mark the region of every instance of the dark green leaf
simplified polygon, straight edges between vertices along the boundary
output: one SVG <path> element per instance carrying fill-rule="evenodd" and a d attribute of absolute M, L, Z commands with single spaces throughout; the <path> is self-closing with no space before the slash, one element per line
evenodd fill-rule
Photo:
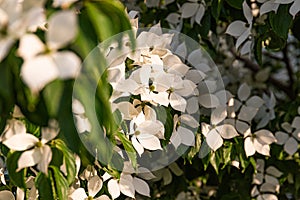
<path fill-rule="evenodd" d="M 289 5 L 285 5 L 281 4 L 278 9 L 277 12 L 278 13 L 271 12 L 269 16 L 269 21 L 271 26 L 273 30 L 277 35 L 285 40 L 287 39 L 288 35 L 289 28 L 291 27 L 293 17 L 289 14 Z"/>
<path fill-rule="evenodd" d="M 227 3 L 232 7 L 238 9 L 242 9 L 242 5 L 244 1 L 245 0 L 226 0 Z"/>
<path fill-rule="evenodd" d="M 59 110 L 59 108 L 63 91 L 63 82 L 59 80 L 57 80 L 47 85 L 43 91 L 43 94 L 48 111 L 50 117 L 57 117 Z"/>
<path fill-rule="evenodd" d="M 67 179 L 68 185 L 72 184 L 74 181 L 76 174 L 76 165 L 74 156 L 63 141 L 59 139 L 56 139 L 53 146 L 60 150 L 62 153 L 63 159 L 66 169 L 67 175 Z"/>
<path fill-rule="evenodd" d="M 138 167 L 137 166 L 137 155 L 135 149 L 132 144 L 131 142 L 123 133 L 117 132 L 117 135 L 123 145 L 125 150 L 126 150 L 127 154 L 129 157 L 134 168 Z"/>
<path fill-rule="evenodd" d="M 9 177 L 12 182 L 12 183 L 21 188 L 26 188 L 25 179 L 26 173 L 26 169 L 23 169 L 18 172 L 16 172 L 16 171 L 18 167 L 18 161 L 22 153 L 23 152 L 10 152 L 7 157 L 6 163 L 8 172 L 9 173 Z"/>

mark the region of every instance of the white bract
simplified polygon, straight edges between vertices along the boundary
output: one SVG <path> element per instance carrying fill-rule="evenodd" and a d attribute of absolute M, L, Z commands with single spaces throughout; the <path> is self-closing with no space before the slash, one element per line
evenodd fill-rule
<path fill-rule="evenodd" d="M 256 197 L 258 199 L 272 199 L 277 200 L 276 193 L 279 193 L 280 188 L 280 184 L 278 179 L 283 173 L 273 166 L 269 166 L 265 171 L 265 165 L 264 160 L 260 159 L 257 159 L 256 164 L 256 168 L 257 172 L 258 173 L 254 174 L 252 184 L 254 184 L 254 186 L 251 191 L 251 195 L 252 197 Z M 268 194 L 263 194 L 265 193 L 270 193 Z"/>
<path fill-rule="evenodd" d="M 131 140 L 133 145 L 139 154 L 140 155 L 144 152 L 144 148 L 150 150 L 157 150 L 162 149 L 159 139 L 163 137 L 164 135 L 164 127 L 162 123 L 160 121 L 156 120 L 155 121 L 147 119 L 146 118 L 143 112 L 140 112 L 130 123 L 130 133 L 128 134 L 132 135 Z"/>
<path fill-rule="evenodd" d="M 0 62 L 6 57 L 10 49 L 13 45 L 15 41 L 28 31 L 35 31 L 37 27 L 41 25 L 46 21 L 45 18 L 44 10 L 42 7 L 43 1 L 38 2 L 32 1 L 25 1 L 21 2 L 18 0 L 4 0 L 0 2 L 0 58 Z"/>
<path fill-rule="evenodd" d="M 199 126 L 199 124 L 192 116 L 185 114 L 178 116 L 179 115 L 175 115 L 173 120 L 174 126 L 172 134 L 170 140 L 171 142 L 174 146 L 176 148 L 181 144 L 183 144 L 189 146 L 193 146 L 195 142 L 195 133 L 189 129 L 181 125 L 183 125 L 184 124 L 192 128 L 196 131 Z"/>
<path fill-rule="evenodd" d="M 264 104 L 260 107 L 258 112 L 256 116 L 255 117 L 259 122 L 257 125 L 257 129 L 264 127 L 272 120 L 275 119 L 275 115 L 274 108 L 276 105 L 276 101 L 275 97 L 273 93 L 270 94 L 270 97 L 268 97 L 264 92 L 263 96 Z"/>
<path fill-rule="evenodd" d="M 223 142 L 223 138 L 226 139 L 230 139 L 235 137 L 239 135 L 233 126 L 229 124 L 220 124 L 226 119 L 227 115 L 226 107 L 222 106 L 218 107 L 212 111 L 211 118 L 211 125 L 205 123 L 201 123 L 202 133 L 206 138 L 206 142 L 210 148 L 214 151 L 215 151 L 222 146 Z"/>
<path fill-rule="evenodd" d="M 240 50 L 241 55 L 243 55 L 248 53 L 252 50 L 251 49 L 253 42 L 250 38 L 251 34 L 252 25 L 253 21 L 253 17 L 252 12 L 245 0 L 243 3 L 243 12 L 245 17 L 247 21 L 247 23 L 244 22 L 240 20 L 235 21 L 231 23 L 228 27 L 226 31 L 226 33 L 237 38 L 236 45 L 235 44 L 236 49 L 240 49 L 239 48 L 242 44 L 242 46 Z"/>
<path fill-rule="evenodd" d="M 57 129 L 47 128 L 42 128 L 42 136 L 41 141 L 33 135 L 28 133 L 18 134 L 12 136 L 4 141 L 2 143 L 12 150 L 17 151 L 24 151 L 18 160 L 18 167 L 17 172 L 24 168 L 33 166 L 37 165 L 37 168 L 44 173 L 47 174 L 48 170 L 48 166 L 52 159 L 52 152 L 50 146 L 46 144 L 56 137 L 58 133 Z"/>
<path fill-rule="evenodd" d="M 84 189 L 85 188 L 78 188 L 69 195 L 69 199 L 74 200 L 87 200 L 91 198 L 95 200 L 110 200 L 110 198 L 106 195 L 102 195 L 98 197 L 95 197 L 97 194 L 101 189 L 103 185 L 103 181 L 101 179 L 98 175 L 96 175 L 94 176 L 88 180 L 87 186 L 88 188 L 88 196 L 86 193 Z"/>
<path fill-rule="evenodd" d="M 279 8 L 280 4 L 292 4 L 289 9 L 289 13 L 295 18 L 296 14 L 300 11 L 300 0 L 268 0 L 270 1 L 264 0 L 259 0 L 257 1 L 264 4 L 260 7 L 260 15 L 262 15 L 269 12 L 273 11 L 277 12 L 278 8 Z"/>
<path fill-rule="evenodd" d="M 277 141 L 273 134 L 269 131 L 264 129 L 257 131 L 254 133 L 247 133 L 249 134 L 245 136 L 244 147 L 247 158 L 248 157 L 254 155 L 256 151 L 257 152 L 263 155 L 270 156 L 270 147 L 269 145 Z"/>
<path fill-rule="evenodd" d="M 70 10 L 71 11 L 60 11 L 51 15 L 48 21 L 48 29 L 46 32 L 46 46 L 35 34 L 27 34 L 21 37 L 18 52 L 18 54 L 25 60 L 21 68 L 21 76 L 23 80 L 33 92 L 37 92 L 44 88 L 49 83 L 57 78 L 66 79 L 75 78 L 80 68 L 81 62 L 78 56 L 74 53 L 70 51 L 58 51 L 59 49 L 64 47 L 74 39 L 77 34 L 77 21 L 75 12 Z"/>
<path fill-rule="evenodd" d="M 284 151 L 288 153 L 289 155 L 293 155 L 297 152 L 298 148 L 298 143 L 300 140 L 300 119 L 299 117 L 295 117 L 297 118 L 294 118 L 292 125 L 287 122 L 284 122 L 281 126 L 285 131 L 286 132 L 281 131 L 277 131 L 275 134 L 275 136 L 277 140 L 277 144 L 282 145 L 284 145 Z"/>
<path fill-rule="evenodd" d="M 111 177 L 108 173 L 103 174 L 104 181 L 108 180 L 107 186 L 109 192 L 112 197 L 112 199 L 114 199 L 118 198 L 121 194 L 121 193 L 129 197 L 134 198 L 135 198 L 135 192 L 136 192 L 142 195 L 150 197 L 150 189 L 148 183 L 140 178 L 131 175 L 135 173 L 135 171 L 132 167 L 132 166 L 129 162 L 125 162 L 124 165 L 123 171 L 120 176 L 119 180 L 112 178 Z M 151 172 L 147 171 L 146 173 L 149 174 L 149 173 L 153 175 Z"/>

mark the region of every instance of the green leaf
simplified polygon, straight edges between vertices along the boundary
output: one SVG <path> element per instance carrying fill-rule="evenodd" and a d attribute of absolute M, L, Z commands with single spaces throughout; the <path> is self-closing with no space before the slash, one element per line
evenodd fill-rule
<path fill-rule="evenodd" d="M 55 80 L 57 81 L 52 82 L 46 86 L 44 90 L 43 89 L 43 94 L 47 108 L 48 112 L 50 117 L 57 117 L 59 110 L 59 108 L 63 91 L 63 82 L 59 80 Z"/>
<path fill-rule="evenodd" d="M 68 199 L 68 189 L 69 189 L 67 180 L 66 179 L 62 173 L 58 168 L 54 166 L 50 166 L 50 168 L 49 170 L 53 173 L 49 173 L 49 177 L 50 177 L 52 184 L 52 189 L 54 188 L 57 199 Z"/>
<path fill-rule="evenodd" d="M 52 183 L 50 178 L 45 175 L 46 174 L 39 172 L 35 179 L 35 185 L 39 192 L 39 199 L 42 200 L 47 200 L 54 199 L 54 196 L 55 194 L 52 189 Z M 52 175 L 52 173 L 49 169 L 48 174 L 49 172 L 48 176 Z"/>
<path fill-rule="evenodd" d="M 227 3 L 232 7 L 238 9 L 242 9 L 242 5 L 244 1 L 245 0 L 226 0 Z"/>
<path fill-rule="evenodd" d="M 294 36 L 300 41 L 300 28 L 299 30 L 300 24 L 300 17 L 297 17 L 293 22 L 293 24 L 292 29 L 291 29 Z"/>
<path fill-rule="evenodd" d="M 37 176 L 35 180 L 35 184 L 37 189 L 38 189 L 40 198 L 41 200 L 60 199 L 58 200 L 68 199 L 68 182 L 60 171 L 56 166 L 50 166 L 48 171 L 48 175 L 44 175 L 46 174 L 40 172 Z"/>
<path fill-rule="evenodd" d="M 285 40 L 287 39 L 289 30 L 292 24 L 292 17 L 289 13 L 289 5 L 280 5 L 277 11 L 277 13 L 271 12 L 269 16 L 269 21 L 271 26 L 273 30 L 277 35 Z"/>
<path fill-rule="evenodd" d="M 212 15 L 215 19 L 217 21 L 219 18 L 220 14 L 223 4 L 223 0 L 213 0 L 212 3 L 212 7 L 211 11 Z"/>
<path fill-rule="evenodd" d="M 16 171 L 18 167 L 18 161 L 20 157 L 23 152 L 19 152 L 15 151 L 17 152 L 12 152 L 8 153 L 7 160 L 6 159 L 6 164 L 9 175 L 10 181 L 11 179 L 12 183 L 21 188 L 27 189 L 26 188 L 25 179 L 26 173 L 26 169 L 23 169 L 18 172 L 16 172 Z"/>
<path fill-rule="evenodd" d="M 76 174 L 76 164 L 74 156 L 63 141 L 59 139 L 55 139 L 57 140 L 54 140 L 54 143 L 53 147 L 55 147 L 62 152 L 63 157 L 63 161 L 66 167 L 67 177 L 66 175 L 67 179 L 68 185 L 70 185 L 74 182 Z"/>
<path fill-rule="evenodd" d="M 125 150 L 126 150 L 127 154 L 131 161 L 133 167 L 136 168 L 137 166 L 137 155 L 135 149 L 132 144 L 130 140 L 123 134 L 121 132 L 117 132 L 117 135 L 123 145 Z"/>
<path fill-rule="evenodd" d="M 118 1 L 112 1 L 105 0 L 101 1 L 92 1 L 88 2 L 85 4 L 90 20 L 94 27 L 98 37 L 100 41 L 103 41 L 108 38 L 112 36 L 127 30 L 131 30 L 131 25 L 125 12 L 125 8 L 124 8 L 123 4 Z M 130 34 L 131 39 L 133 42 L 133 34 Z"/>

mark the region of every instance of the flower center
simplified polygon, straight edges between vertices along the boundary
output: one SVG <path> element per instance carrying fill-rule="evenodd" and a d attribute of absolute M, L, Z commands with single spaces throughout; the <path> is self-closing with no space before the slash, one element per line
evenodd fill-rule
<path fill-rule="evenodd" d="M 134 132 L 135 135 L 139 135 L 141 132 L 137 130 L 137 131 Z"/>
<path fill-rule="evenodd" d="M 43 147 L 41 146 L 43 145 L 41 141 L 39 141 L 34 145 L 39 148 L 39 147 Z"/>
<path fill-rule="evenodd" d="M 152 93 L 155 89 L 155 86 L 154 85 L 150 85 L 149 88 L 149 89 Z"/>

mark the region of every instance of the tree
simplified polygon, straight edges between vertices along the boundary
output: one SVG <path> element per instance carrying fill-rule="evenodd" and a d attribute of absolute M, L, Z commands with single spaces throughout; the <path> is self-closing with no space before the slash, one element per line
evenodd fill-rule
<path fill-rule="evenodd" d="M 147 0 L 143 1 L 73 0 L 34 1 L 2 0 L 0 4 L 0 130 L 1 134 L 0 181 L 0 199 L 222 199 L 299 199 L 299 175 L 300 108 L 299 86 L 300 82 L 299 46 L 300 0 L 295 0 L 186 0 Z"/>

